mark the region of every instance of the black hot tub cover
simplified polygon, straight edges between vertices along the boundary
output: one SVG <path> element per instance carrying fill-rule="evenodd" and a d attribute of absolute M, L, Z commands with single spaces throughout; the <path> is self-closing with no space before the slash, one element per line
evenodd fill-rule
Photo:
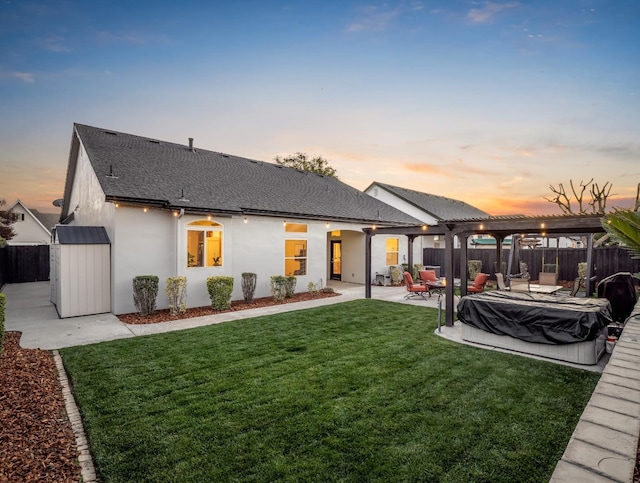
<path fill-rule="evenodd" d="M 566 344 L 594 340 L 602 328 L 612 323 L 609 301 L 605 299 L 589 299 L 556 295 L 551 295 L 497 291 L 490 291 L 463 297 L 458 304 L 457 310 L 459 320 L 466 324 L 497 335 L 507 335 L 527 342 L 551 344 Z"/>

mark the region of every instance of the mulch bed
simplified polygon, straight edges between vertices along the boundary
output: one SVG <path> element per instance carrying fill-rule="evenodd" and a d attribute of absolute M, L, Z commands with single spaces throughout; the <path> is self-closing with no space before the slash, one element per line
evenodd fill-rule
<path fill-rule="evenodd" d="M 6 332 L 4 346 L 0 362 L 0 482 L 33 482 L 38 481 L 79 482 L 81 478 L 81 470 L 77 460 L 79 454 L 76 449 L 75 440 L 65 409 L 62 391 L 52 354 L 48 351 L 36 349 L 20 349 L 19 344 L 21 332 Z"/>
<path fill-rule="evenodd" d="M 295 293 L 292 297 L 286 298 L 282 301 L 278 301 L 272 297 L 255 298 L 252 302 L 246 302 L 243 300 L 231 302 L 231 308 L 226 310 L 215 310 L 210 306 L 190 308 L 183 313 L 176 316 L 172 316 L 168 309 L 158 310 L 149 316 L 144 317 L 137 313 L 133 313 L 118 315 L 119 320 L 127 324 L 150 324 L 162 322 L 172 321 L 196 317 L 214 315 L 222 313 L 273 306 L 336 296 L 341 294 L 331 291 L 319 291 L 314 293 L 308 292 Z"/>

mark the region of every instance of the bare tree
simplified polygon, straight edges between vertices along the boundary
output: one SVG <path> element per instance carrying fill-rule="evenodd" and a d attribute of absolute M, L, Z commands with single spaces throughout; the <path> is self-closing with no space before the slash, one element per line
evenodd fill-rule
<path fill-rule="evenodd" d="M 561 182 L 557 188 L 550 184 L 550 189 L 556 196 L 552 198 L 542 197 L 548 201 L 557 204 L 564 214 L 604 214 L 606 209 L 607 200 L 610 195 L 612 187 L 611 182 L 606 182 L 601 188 L 597 183 L 593 183 L 593 178 L 586 183 L 581 181 L 579 185 L 579 191 L 575 186 L 573 180 L 570 180 L 571 193 L 569 195 Z M 589 192 L 590 200 L 585 199 L 585 192 Z M 573 208 L 572 202 L 577 203 L 577 211 Z M 573 195 L 574 199 L 570 196 Z"/>

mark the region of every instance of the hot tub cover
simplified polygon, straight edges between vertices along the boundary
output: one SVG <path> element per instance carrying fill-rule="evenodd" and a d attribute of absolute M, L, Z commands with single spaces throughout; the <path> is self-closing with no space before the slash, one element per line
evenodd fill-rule
<path fill-rule="evenodd" d="M 594 340 L 600 330 L 612 322 L 609 302 L 605 299 L 590 299 L 531 293 L 514 293 L 502 291 L 490 291 L 463 297 L 458 304 L 457 311 L 458 319 L 468 325 L 499 335 L 507 335 L 527 342 L 551 344 L 566 344 Z"/>

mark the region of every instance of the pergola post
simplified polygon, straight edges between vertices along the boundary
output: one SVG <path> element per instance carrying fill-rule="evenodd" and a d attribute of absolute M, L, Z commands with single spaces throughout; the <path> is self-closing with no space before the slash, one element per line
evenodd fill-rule
<path fill-rule="evenodd" d="M 501 272 L 502 254 L 502 245 L 505 238 L 504 235 L 492 235 L 496 240 L 496 265 L 494 268 L 495 273 Z"/>
<path fill-rule="evenodd" d="M 446 294 L 445 301 L 445 319 L 447 327 L 453 327 L 454 323 L 454 282 L 454 250 L 453 246 L 454 238 L 452 231 L 448 230 L 445 235 L 445 275 L 447 282 L 445 293 Z"/>
<path fill-rule="evenodd" d="M 458 234 L 458 238 L 460 243 L 460 291 L 461 298 L 462 297 L 467 295 L 468 267 L 468 242 L 469 234 Z"/>
<path fill-rule="evenodd" d="M 592 288 L 592 281 L 591 281 L 593 274 L 593 232 L 587 236 L 587 265 L 585 285 L 585 296 L 586 298 L 590 297 L 593 291 Z"/>
<path fill-rule="evenodd" d="M 416 235 L 407 235 L 408 241 L 408 272 L 412 274 L 413 274 L 413 244 L 414 240 L 416 237 Z"/>
<path fill-rule="evenodd" d="M 369 231 L 365 231 L 365 298 L 370 300 L 371 296 L 371 264 L 371 243 L 372 239 L 371 235 Z"/>

